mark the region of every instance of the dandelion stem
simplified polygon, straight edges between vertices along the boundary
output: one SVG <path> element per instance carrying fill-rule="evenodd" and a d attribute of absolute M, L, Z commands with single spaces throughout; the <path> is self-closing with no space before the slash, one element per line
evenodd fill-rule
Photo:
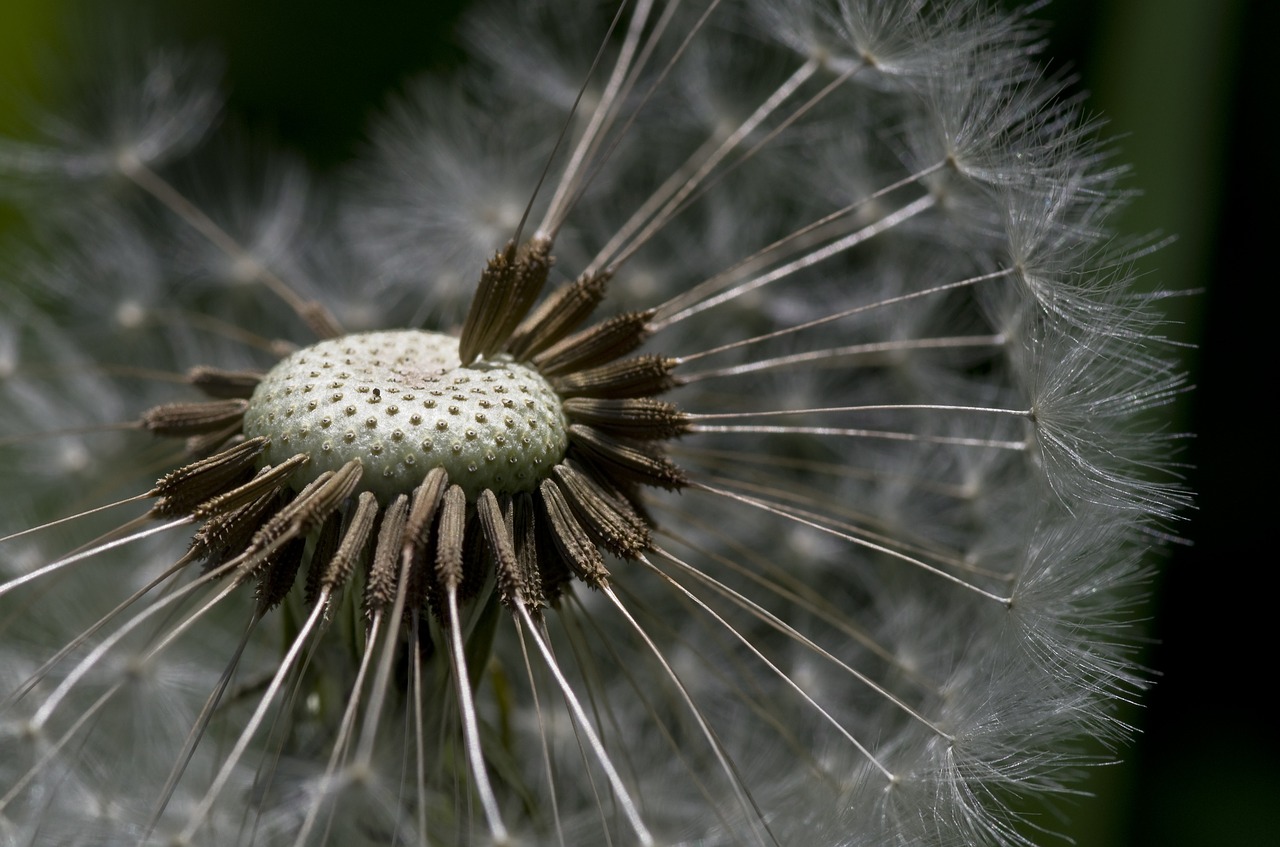
<path fill-rule="evenodd" d="M 1 537 L 0 543 L 3 543 L 89 516 L 125 505 L 142 501 L 150 497 L 148 492 L 123 499 L 38 525 Z M 0 589 L 1 594 L 4 589 Z"/>
<path fill-rule="evenodd" d="M 278 668 L 253 714 L 249 719 L 210 787 L 190 817 L 179 838 L 182 842 L 189 843 L 209 812 L 246 750 L 251 739 L 264 719 L 266 712 L 303 649 L 309 642 L 311 633 L 321 621 L 327 609 L 330 595 L 327 589 L 323 589 L 310 614 L 279 663 Z"/>
<path fill-rule="evenodd" d="M 657 550 L 693 577 L 765 623 L 834 664 L 883 697 L 899 709 L 944 739 L 953 740 L 951 736 L 896 695 L 890 692 L 863 673 L 856 670 L 755 602 L 699 569 L 693 567 L 662 550 Z"/>
<path fill-rule="evenodd" d="M 668 223 L 681 201 L 694 191 L 702 180 L 757 127 L 822 66 L 817 59 L 810 59 L 803 64 L 777 89 L 732 133 L 721 142 L 706 160 L 702 162 L 692 174 L 681 180 L 670 179 L 659 190 L 672 192 L 668 198 L 656 193 L 640 207 L 588 265 L 588 271 L 594 271 L 606 266 L 615 267 L 621 265 L 657 232 Z M 650 223 L 640 230 L 640 224 L 647 219 Z M 662 207 L 655 211 L 654 207 L 664 201 Z"/>
<path fill-rule="evenodd" d="M 526 674 L 529 681 L 535 716 L 539 730 L 539 737 L 552 814 L 553 824 L 560 847 L 565 847 L 565 841 L 563 827 L 561 822 L 556 789 L 556 781 L 549 748 L 545 720 L 538 692 L 538 688 L 522 627 L 516 627 L 516 633 Z"/>
<path fill-rule="evenodd" d="M 680 373 L 682 385 L 709 379 L 735 376 L 801 365 L 829 363 L 842 359 L 902 351 L 944 350 L 989 347 L 998 347 L 1006 342 L 1002 335 L 982 335 L 938 338 L 911 339 L 869 343 L 822 349 L 754 361 L 722 368 Z M 687 356 L 680 361 L 685 362 L 743 345 L 735 343 L 706 353 Z M 791 329 L 749 340 L 745 343 L 752 343 L 785 334 Z"/>
<path fill-rule="evenodd" d="M 356 718 L 358 713 L 367 673 L 369 669 L 383 619 L 380 614 L 370 623 L 357 672 L 325 769 L 294 844 L 299 847 L 305 844 L 322 808 L 327 809 L 331 817 L 339 805 L 335 802 L 325 803 L 331 798 L 333 776 L 336 772 L 340 761 L 344 758 L 349 747 Z"/>
<path fill-rule="evenodd" d="M 190 564 L 195 557 L 188 554 L 120 603 L 88 628 L 72 639 L 39 667 L 26 681 L 3 700 L 0 700 L 0 711 L 26 695 L 59 662 L 99 631 L 119 614 L 163 582 Z"/>
<path fill-rule="evenodd" d="M 687 413 L 689 418 L 694 421 L 725 419 L 737 419 L 753 417 L 782 416 L 797 414 L 811 414 L 886 411 L 927 411 L 968 412 L 1025 417 L 1031 414 L 1030 410 L 1019 410 L 988 407 L 938 404 L 880 404 L 872 405 L 805 408 L 731 413 Z"/>
<path fill-rule="evenodd" d="M 419 841 L 421 845 L 427 844 L 428 824 L 427 818 L 426 745 L 424 719 L 424 707 L 425 693 L 423 684 L 422 653 L 420 646 L 420 630 L 421 620 L 419 611 L 415 609 L 412 613 L 410 632 L 411 696 L 415 762 L 416 792 L 416 811 Z"/>
<path fill-rule="evenodd" d="M 760 500 L 701 483 L 690 483 L 690 489 L 699 489 L 743 503 L 780 516 L 842 539 L 859 546 L 885 554 L 940 577 L 954 584 L 1008 607 L 1012 602 L 1012 598 L 991 593 L 927 563 L 884 546 L 831 528 L 789 513 L 784 510 Z"/>
<path fill-rule="evenodd" d="M 712 0 L 685 33 L 683 39 L 646 91 L 638 104 L 632 109 L 607 150 L 593 161 L 591 173 L 584 179 L 574 194 L 573 204 L 582 197 L 590 183 L 602 169 L 663 82 L 673 70 L 723 0 Z M 663 33 L 681 5 L 680 0 L 674 0 L 667 4 L 631 71 L 630 77 L 617 100 L 625 99 L 633 88 Z M 657 198 L 668 196 L 687 179 L 693 162 L 700 158 L 704 148 L 709 149 L 715 146 L 716 140 L 713 136 L 685 164 L 674 172 L 650 199 L 653 203 L 661 202 Z"/>
<path fill-rule="evenodd" d="M 162 790 L 142 840 L 148 840 L 168 805 L 205 732 L 214 713 L 234 675 L 252 633 L 261 619 L 260 614 L 251 616 L 232 656 L 206 700 L 189 733 Z"/>
<path fill-rule="evenodd" d="M 478 728 L 459 617 L 457 593 L 456 587 L 450 587 L 447 593 L 447 611 L 449 619 L 449 644 L 454 667 L 455 689 L 458 697 L 464 735 L 464 741 L 476 789 L 494 841 L 502 844 L 507 842 L 508 834 L 497 805 L 497 801 L 489 781 L 480 744 Z"/>
<path fill-rule="evenodd" d="M 148 609 L 92 651 L 64 680 L 35 713 L 28 725 L 31 732 L 40 731 L 69 691 L 100 658 L 125 635 L 164 604 L 163 600 Z M 130 681 L 130 676 L 115 683 L 82 713 L 42 757 L 0 801 L 0 813 L 13 800 L 39 771 L 50 762 L 83 725 Z M 185 631 L 237 587 L 234 583 L 225 587 L 204 605 L 167 633 L 164 639 L 142 658 L 139 665 L 145 665 L 170 645 Z M 170 599 L 180 596 L 176 593 Z"/>
<path fill-rule="evenodd" d="M 612 117 L 614 106 L 653 5 L 651 0 L 640 0 L 630 21 L 623 45 L 598 105 L 593 111 L 589 122 L 563 173 L 539 231 L 549 233 L 553 238 L 562 223 L 567 199 L 575 189 L 579 172 L 607 129 L 606 120 Z M 626 6 L 625 2 L 620 4 L 608 31 L 602 40 L 600 51 L 604 49 Z M 593 72 L 599 59 L 599 51 L 591 67 Z"/>
<path fill-rule="evenodd" d="M 762 662 L 789 687 L 793 690 L 861 753 L 891 782 L 895 780 L 893 773 L 874 756 L 866 746 L 859 741 L 793 680 L 762 653 L 751 641 L 684 586 L 659 568 L 646 556 L 640 556 L 639 561 L 698 606 L 724 628 Z M 654 552 L 683 569 L 690 567 L 670 553 L 656 547 Z"/>
<path fill-rule="evenodd" d="M 539 632 L 527 608 L 518 602 L 515 613 L 523 620 L 543 657 L 544 661 L 554 676 L 578 725 L 588 738 L 589 744 L 618 797 L 623 812 L 641 844 L 651 847 L 655 842 L 639 815 L 635 802 L 627 790 L 603 745 L 587 717 L 577 697 L 563 675 L 550 649 Z"/>
<path fill-rule="evenodd" d="M 924 690 L 934 690 L 937 684 L 923 677 L 916 671 L 904 665 L 893 652 L 845 617 L 844 613 L 816 588 L 743 545 L 737 543 L 718 527 L 699 521 L 693 524 L 702 531 L 714 534 L 746 559 L 748 563 L 741 563 L 724 554 L 705 549 L 688 539 L 671 532 L 664 532 L 665 537 L 705 555 L 714 562 L 787 602 L 793 603 L 837 631 L 844 637 L 864 647 L 879 659 L 887 663 Z M 772 573 L 772 577 L 766 576 L 761 571 Z"/>
<path fill-rule="evenodd" d="M 817 232 L 873 202 L 899 189 L 916 183 L 943 167 L 945 163 L 937 163 L 900 179 L 799 228 L 765 246 L 714 275 L 673 297 L 657 307 L 655 317 L 651 324 L 655 332 L 675 322 L 684 309 L 698 302 L 702 297 L 719 290 L 746 272 L 748 268 L 763 266 L 769 261 L 776 261 L 805 247 L 805 237 Z"/>
<path fill-rule="evenodd" d="M 925 195 L 865 227 L 811 252 L 770 272 L 744 282 L 718 295 L 709 298 L 687 308 L 668 319 L 667 324 L 672 324 L 731 300 L 821 262 L 861 244 L 880 234 L 933 207 L 937 201 L 933 195 Z"/>
<path fill-rule="evenodd" d="M 1023 451 L 1027 449 L 1027 442 L 952 436 L 937 436 L 909 432 L 827 427 L 744 425 L 691 425 L 690 433 L 744 433 L 767 434 L 796 434 L 864 438 L 970 447 L 990 448 L 1014 451 Z"/>
<path fill-rule="evenodd" d="M 622 603 L 612 588 L 606 585 L 601 589 L 644 643 L 678 691 L 734 789 L 736 795 L 753 824 L 753 830 L 757 825 L 763 829 L 763 834 L 756 830 L 763 844 L 767 833 L 769 841 L 777 845 L 777 839 L 769 829 L 765 816 L 739 774 L 738 769 L 729 757 L 716 734 L 707 722 L 701 710 L 696 705 L 684 684 L 653 641 Z"/>
<path fill-rule="evenodd" d="M 78 552 L 58 560 L 0 585 L 0 597 L 22 585 L 76 563 L 119 547 L 127 545 L 173 528 L 193 523 L 193 518 L 185 517 L 151 527 L 121 538 L 114 539 Z"/>

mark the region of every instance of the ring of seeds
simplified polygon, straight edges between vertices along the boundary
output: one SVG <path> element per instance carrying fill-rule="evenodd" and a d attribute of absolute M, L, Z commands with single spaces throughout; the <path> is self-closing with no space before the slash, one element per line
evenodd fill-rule
<path fill-rule="evenodd" d="M 290 354 L 265 374 L 198 367 L 188 377 L 211 400 L 157 406 L 144 413 L 138 425 L 158 435 L 184 439 L 192 461 L 156 482 L 153 517 L 190 516 L 202 522 L 189 553 L 210 568 L 257 581 L 259 602 L 267 609 L 281 601 L 305 567 L 307 602 L 322 602 L 347 583 L 361 554 L 372 558 L 363 593 L 367 613 L 398 597 L 443 616 L 481 589 L 492 571 L 500 602 L 534 611 L 554 601 L 573 579 L 601 588 L 610 577 L 602 554 L 635 559 L 650 547 L 652 527 L 638 497 L 645 487 L 680 490 L 687 478 L 666 456 L 665 443 L 692 430 L 691 419 L 673 404 L 655 398 L 676 385 L 674 358 L 632 354 L 650 336 L 650 312 L 624 313 L 588 324 L 605 291 L 610 272 L 586 274 L 537 302 L 552 263 L 550 240 L 536 238 L 519 247 L 511 243 L 488 262 L 459 337 L 416 329 L 337 335 Z"/>

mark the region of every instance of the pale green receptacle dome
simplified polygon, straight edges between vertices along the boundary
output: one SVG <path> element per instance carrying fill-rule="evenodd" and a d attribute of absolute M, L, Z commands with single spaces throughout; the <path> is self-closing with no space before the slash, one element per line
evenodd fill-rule
<path fill-rule="evenodd" d="M 256 388 L 244 417 L 244 434 L 271 439 L 262 460 L 274 465 L 302 452 L 312 459 L 293 480 L 297 487 L 356 458 L 365 466 L 361 486 L 385 501 L 414 489 L 432 467 L 444 467 L 451 482 L 461 485 L 471 499 L 487 488 L 499 493 L 531 490 L 563 457 L 568 443 L 567 424 L 559 397 L 536 369 L 501 358 L 460 366 L 457 338 L 434 332 L 408 330 L 356 334 L 321 342 L 291 354 L 274 367 Z"/>

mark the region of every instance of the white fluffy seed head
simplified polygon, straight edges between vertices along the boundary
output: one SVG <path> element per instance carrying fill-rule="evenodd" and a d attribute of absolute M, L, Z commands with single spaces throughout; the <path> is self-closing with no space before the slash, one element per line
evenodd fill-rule
<path fill-rule="evenodd" d="M 532 490 L 563 457 L 568 443 L 567 424 L 558 395 L 535 369 L 502 357 L 460 366 L 457 338 L 439 333 L 412 330 L 356 334 L 322 342 L 291 354 L 274 367 L 256 388 L 244 417 L 244 433 L 250 437 L 265 436 L 271 440 L 261 459 L 273 465 L 301 452 L 312 459 L 293 480 L 298 487 L 356 458 L 365 466 L 361 485 L 385 502 L 418 486 L 429 469 L 442 466 L 471 499 L 487 488 L 501 494 Z"/>

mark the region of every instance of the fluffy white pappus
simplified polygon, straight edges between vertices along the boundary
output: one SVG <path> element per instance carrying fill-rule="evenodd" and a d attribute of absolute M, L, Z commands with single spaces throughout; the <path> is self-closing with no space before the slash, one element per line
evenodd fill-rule
<path fill-rule="evenodd" d="M 309 253 L 321 228 L 316 220 L 319 210 L 329 207 L 304 165 L 291 156 L 265 148 L 262 142 L 244 137 L 245 132 L 225 129 L 220 132 L 217 142 L 205 145 L 198 154 L 187 159 L 175 176 L 175 185 L 210 222 L 202 227 L 191 221 L 178 221 L 174 234 L 173 269 L 190 284 L 226 291 L 229 297 L 244 296 L 243 289 L 261 287 L 261 275 L 268 271 L 284 275 L 301 287 L 309 285 L 301 260 Z M 225 239 L 210 240 L 210 225 L 225 235 Z M 230 243 L 237 244 L 238 250 L 227 250 Z"/>
<path fill-rule="evenodd" d="M 1000 14 L 976 4 L 909 0 L 845 0 L 841 2 L 813 3 L 797 0 L 776 3 L 760 1 L 748 4 L 763 23 L 763 30 L 802 56 L 823 61 L 839 73 L 863 76 L 873 85 L 894 88 L 906 83 L 907 87 L 944 78 L 960 64 L 981 52 L 1007 73 L 1026 71 L 1024 59 L 1032 31 L 1021 17 Z"/>
<path fill-rule="evenodd" d="M 370 163 L 355 170 L 349 182 L 351 198 L 343 221 L 351 244 L 375 275 L 432 290 L 439 320 L 460 321 L 474 282 L 475 271 L 519 225 L 529 198 L 524 186 L 535 184 L 553 144 L 557 120 L 526 104 L 494 97 L 481 78 L 447 82 L 420 80 L 406 98 L 396 101 L 379 120 Z"/>
<path fill-rule="evenodd" d="M 223 98 L 217 85 L 223 64 L 212 54 L 152 46 L 139 52 L 137 39 L 148 37 L 136 27 L 121 20 L 100 23 L 95 32 L 81 31 L 76 45 L 63 48 L 75 54 L 48 57 L 51 82 L 73 95 L 74 104 L 57 112 L 33 113 L 21 139 L 0 139 L 0 168 L 6 191 L 67 193 L 94 186 L 100 189 L 139 167 L 159 167 L 187 153 L 205 139 L 221 114 Z"/>
<path fill-rule="evenodd" d="M 1185 387 L 1153 297 L 1133 294 L 1130 260 L 1150 245 L 1111 233 L 1124 175 L 1066 83 L 1041 76 L 1037 22 L 978 2 L 766 0 L 561 4 L 484 4 L 461 28 L 472 54 L 464 71 L 409 83 L 373 123 L 369 145 L 332 179 L 214 122 L 221 104 L 208 59 L 134 44 L 145 60 L 115 59 L 37 135 L 0 140 L 0 190 L 29 221 L 33 243 L 11 251 L 0 342 L 0 838 L 26 844 L 481 845 L 1024 845 L 1050 841 L 1038 811 L 1076 793 L 1080 770 L 1108 758 L 1130 733 L 1115 711 L 1145 688 L 1135 607 L 1166 528 L 1188 505 L 1165 412 Z M 531 486 L 447 486 L 499 458 L 541 461 Z M 428 330 L 401 349 L 357 331 Z M 375 483 L 413 465 L 423 482 L 401 492 Z M 481 441 L 471 468 L 436 458 Z"/>
<path fill-rule="evenodd" d="M 1147 350 L 1134 351 L 1129 339 L 1118 339 L 1113 331 L 1133 312 L 1116 310 L 1106 330 L 1089 333 L 1075 329 L 1070 343 L 1047 325 L 1034 326 L 1013 360 L 1026 377 L 1027 400 L 1033 421 L 1032 447 L 1044 468 L 1044 478 L 1069 509 L 1078 503 L 1090 503 L 1133 512 L 1135 517 L 1170 518 L 1190 506 L 1190 498 L 1181 482 L 1176 433 L 1162 432 L 1158 411 L 1188 389 L 1185 376 L 1153 353 L 1163 342 L 1152 340 Z"/>

